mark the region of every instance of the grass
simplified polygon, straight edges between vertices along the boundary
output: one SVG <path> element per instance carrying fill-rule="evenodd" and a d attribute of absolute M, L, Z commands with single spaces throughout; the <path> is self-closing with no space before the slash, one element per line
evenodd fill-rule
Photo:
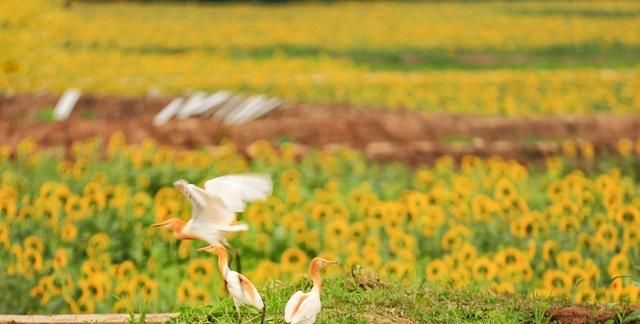
<path fill-rule="evenodd" d="M 435 286 L 420 284 L 408 285 L 396 283 L 384 282 L 374 277 L 357 274 L 347 278 L 327 278 L 322 293 L 323 306 L 316 323 L 474 323 L 478 322 L 497 323 L 550 323 L 550 319 L 546 314 L 546 309 L 567 305 L 564 301 L 532 298 L 516 295 L 497 295 L 481 285 L 462 289 L 445 286 Z M 232 300 L 226 297 L 209 306 L 201 307 L 183 307 L 179 316 L 169 323 L 236 323 L 236 315 Z M 309 291 L 311 284 L 307 278 L 293 284 L 287 284 L 280 282 L 271 282 L 260 290 L 267 306 L 266 323 L 283 323 L 283 311 L 288 298 L 297 290 Z M 242 307 L 242 322 L 259 322 L 260 315 L 258 310 Z"/>

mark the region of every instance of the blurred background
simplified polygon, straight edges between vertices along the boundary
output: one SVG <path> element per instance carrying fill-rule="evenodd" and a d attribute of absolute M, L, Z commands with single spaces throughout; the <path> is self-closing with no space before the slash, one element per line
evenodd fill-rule
<path fill-rule="evenodd" d="M 640 144 L 640 2 L 632 1 L 126 1 L 28 0 L 0 2 L 0 285 L 13 293 L 0 297 L 0 313 L 89 313 L 126 312 L 143 307 L 154 313 L 215 303 L 225 294 L 210 256 L 195 252 L 200 243 L 176 241 L 169 233 L 148 229 L 149 224 L 172 217 L 189 219 L 190 205 L 171 185 L 179 177 L 200 185 L 208 178 L 235 172 L 268 172 L 275 181 L 274 195 L 266 201 L 252 204 L 239 218 L 252 228 L 231 241 L 246 256 L 246 274 L 260 286 L 275 278 L 289 283 L 301 279 L 311 258 L 318 255 L 342 259 L 346 266 L 331 273 L 340 276 L 356 266 L 403 285 L 450 283 L 461 289 L 480 282 L 496 293 L 543 294 L 575 302 L 638 302 L 640 290 L 629 278 L 638 278 L 640 208 L 638 179 Z"/>

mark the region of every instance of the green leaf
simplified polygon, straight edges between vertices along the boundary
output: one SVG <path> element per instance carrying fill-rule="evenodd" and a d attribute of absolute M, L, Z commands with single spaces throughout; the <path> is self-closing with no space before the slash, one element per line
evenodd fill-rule
<path fill-rule="evenodd" d="M 640 320 L 640 310 L 637 310 L 627 316 L 623 319 L 622 323 L 629 323 Z"/>

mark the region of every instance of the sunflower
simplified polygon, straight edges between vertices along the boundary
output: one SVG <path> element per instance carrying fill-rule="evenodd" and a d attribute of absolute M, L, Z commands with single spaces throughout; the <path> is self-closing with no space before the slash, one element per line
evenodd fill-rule
<path fill-rule="evenodd" d="M 415 174 L 412 182 L 414 187 L 419 190 L 427 190 L 434 180 L 434 176 L 432 172 L 428 169 L 424 168 L 417 171 Z"/>
<path fill-rule="evenodd" d="M 24 239 L 23 244 L 26 251 L 33 251 L 41 255 L 44 251 L 44 244 L 41 239 L 37 236 L 34 235 L 30 235 Z"/>
<path fill-rule="evenodd" d="M 490 258 L 486 256 L 484 256 L 475 260 L 471 268 L 472 277 L 474 280 L 487 281 L 492 281 L 496 276 L 498 272 L 498 268 L 496 264 L 492 262 Z"/>
<path fill-rule="evenodd" d="M 368 267 L 374 269 L 379 269 L 383 262 L 382 258 L 377 250 L 370 247 L 365 247 L 363 250 L 363 255 L 361 261 L 363 265 L 363 266 Z"/>
<path fill-rule="evenodd" d="M 26 250 L 22 253 L 21 258 L 23 263 L 26 267 L 28 269 L 35 271 L 36 273 L 40 273 L 44 270 L 44 266 L 42 260 L 42 255 L 34 250 Z"/>
<path fill-rule="evenodd" d="M 329 219 L 333 219 L 333 214 L 334 210 L 333 209 L 330 205 L 326 204 L 315 204 L 312 209 L 311 211 L 311 215 L 314 220 L 314 221 L 322 223 L 327 221 Z"/>
<path fill-rule="evenodd" d="M 544 242 L 543 247 L 543 258 L 545 262 L 549 264 L 556 259 L 557 254 L 559 251 L 560 246 L 559 245 L 556 241 L 552 240 L 548 240 Z"/>
<path fill-rule="evenodd" d="M 496 183 L 494 191 L 494 196 L 498 201 L 502 201 L 516 197 L 517 197 L 517 192 L 515 187 L 512 182 L 505 178 L 502 178 Z"/>
<path fill-rule="evenodd" d="M 515 248 L 510 247 L 502 250 L 494 255 L 494 261 L 499 267 L 520 265 L 528 262 L 528 258 L 526 254 L 519 250 Z"/>
<path fill-rule="evenodd" d="M 487 222 L 492 220 L 494 214 L 498 209 L 498 204 L 491 198 L 487 196 L 483 195 L 478 195 L 472 199 L 472 210 L 474 219 L 481 221 L 485 221 Z"/>
<path fill-rule="evenodd" d="M 136 287 L 137 289 L 137 283 L 135 279 L 136 278 L 130 278 L 130 279 L 119 282 L 115 287 L 114 293 L 117 298 L 127 299 L 131 299 L 135 297 Z"/>
<path fill-rule="evenodd" d="M 8 248 L 10 245 L 10 234 L 8 225 L 4 222 L 0 221 L 0 246 L 5 246 L 3 247 Z"/>
<path fill-rule="evenodd" d="M 66 266 L 68 262 L 68 257 L 67 253 L 65 249 L 58 249 L 55 251 L 53 263 L 53 268 L 58 271 L 61 270 L 66 267 Z"/>
<path fill-rule="evenodd" d="M 566 269 L 567 273 L 571 278 L 572 282 L 572 285 L 575 287 L 582 285 L 587 286 L 591 286 L 591 279 L 587 270 L 584 269 L 579 267 L 572 267 Z"/>
<path fill-rule="evenodd" d="M 87 279 L 80 279 L 79 286 L 82 291 L 81 298 L 85 298 L 89 300 L 95 301 L 99 301 L 106 297 L 106 291 L 104 286 L 102 283 L 95 280 Z"/>
<path fill-rule="evenodd" d="M 610 251 L 614 250 L 617 244 L 618 240 L 618 231 L 616 227 L 611 224 L 607 223 L 599 226 L 596 231 L 593 240 Z"/>
<path fill-rule="evenodd" d="M 68 217 L 72 220 L 79 220 L 85 217 L 89 210 L 89 200 L 75 196 L 70 196 L 67 200 L 64 206 L 65 212 Z"/>
<path fill-rule="evenodd" d="M 405 264 L 397 261 L 391 261 L 384 265 L 382 272 L 386 278 L 397 280 L 406 280 L 408 276 L 408 269 Z"/>
<path fill-rule="evenodd" d="M 191 254 L 191 240 L 181 240 L 178 245 L 178 257 L 181 259 L 187 259 Z"/>
<path fill-rule="evenodd" d="M 178 302 L 183 303 L 189 303 L 192 299 L 194 295 L 195 286 L 192 281 L 188 280 L 183 280 L 180 284 L 177 289 L 177 298 Z"/>
<path fill-rule="evenodd" d="M 152 204 L 152 200 L 150 196 L 145 192 L 139 192 L 134 195 L 133 200 L 133 213 L 136 218 L 140 218 L 145 215 L 150 208 Z"/>
<path fill-rule="evenodd" d="M 466 287 L 469 282 L 470 282 L 471 276 L 470 272 L 467 269 L 463 268 L 459 268 L 450 272 L 448 276 L 448 280 L 457 288 L 461 288 Z"/>
<path fill-rule="evenodd" d="M 509 282 L 501 282 L 499 283 L 494 283 L 489 286 L 489 288 L 493 291 L 498 294 L 504 294 L 508 293 L 511 294 L 515 293 L 515 287 L 513 283 Z"/>
<path fill-rule="evenodd" d="M 629 205 L 620 209 L 615 215 L 615 221 L 626 228 L 629 227 L 640 227 L 640 213 L 636 207 L 632 205 Z"/>
<path fill-rule="evenodd" d="M 108 249 L 110 243 L 110 239 L 108 234 L 104 233 L 96 233 L 89 238 L 86 249 L 87 255 L 91 257 L 95 257 Z"/>
<path fill-rule="evenodd" d="M 133 304 L 131 300 L 127 298 L 118 298 L 114 303 L 112 306 L 112 309 L 111 309 L 113 313 L 130 313 L 133 309 Z"/>
<path fill-rule="evenodd" d="M 575 294 L 574 299 L 575 303 L 580 304 L 592 304 L 596 302 L 596 291 L 589 287 L 584 286 L 586 287 L 581 287 Z"/>
<path fill-rule="evenodd" d="M 416 247 L 416 242 L 414 237 L 399 230 L 393 232 L 389 237 L 389 248 L 393 254 L 398 255 L 402 251 L 414 251 Z"/>
<path fill-rule="evenodd" d="M 35 207 L 30 205 L 24 205 L 19 209 L 17 217 L 22 221 L 33 220 L 38 218 L 41 214 L 37 211 Z"/>
<path fill-rule="evenodd" d="M 455 249 L 459 247 L 463 243 L 469 240 L 471 236 L 471 231 L 466 227 L 461 225 L 457 225 L 452 227 L 442 236 L 441 243 L 442 248 L 447 251 Z"/>
<path fill-rule="evenodd" d="M 443 261 L 438 259 L 435 259 L 429 263 L 426 269 L 426 276 L 429 281 L 434 282 L 440 282 L 446 278 L 448 273 L 448 268 L 447 264 Z"/>
<path fill-rule="evenodd" d="M 565 234 L 569 234 L 577 231 L 580 227 L 580 223 L 579 219 L 574 216 L 573 216 L 565 215 L 567 216 L 562 216 L 558 221 L 558 228 Z"/>
<path fill-rule="evenodd" d="M 256 268 L 252 271 L 250 273 L 251 280 L 256 284 L 259 285 L 267 281 L 276 279 L 280 277 L 280 270 L 278 266 L 273 262 L 269 260 L 261 260 L 258 264 Z"/>
<path fill-rule="evenodd" d="M 306 253 L 297 247 L 292 247 L 294 248 L 289 248 L 283 252 L 280 259 L 280 263 L 282 271 L 292 273 L 300 270 L 307 264 L 308 260 Z"/>
<path fill-rule="evenodd" d="M 95 302 L 91 299 L 84 297 L 80 297 L 75 303 L 69 304 L 72 313 L 77 314 L 90 314 L 95 312 Z"/>
<path fill-rule="evenodd" d="M 362 222 L 355 222 L 349 225 L 349 232 L 348 241 L 355 242 L 361 242 L 363 241 L 365 237 L 367 232 L 367 228 L 365 224 Z"/>
<path fill-rule="evenodd" d="M 620 138 L 618 141 L 616 146 L 619 154 L 626 157 L 630 155 L 633 151 L 634 145 L 633 141 L 627 138 Z"/>
<path fill-rule="evenodd" d="M 346 242 L 349 236 L 349 225 L 347 221 L 343 219 L 335 219 L 328 224 L 325 231 L 325 242 L 331 243 L 334 246 L 338 246 L 342 242 Z"/>
<path fill-rule="evenodd" d="M 189 262 L 188 267 L 187 274 L 188 272 L 188 278 L 194 282 L 202 282 L 207 284 L 211 282 L 213 274 L 214 268 L 214 264 L 210 259 L 200 258 L 198 259 L 194 259 Z"/>
<path fill-rule="evenodd" d="M 557 254 L 556 259 L 558 265 L 565 270 L 567 270 L 576 267 L 581 267 L 583 263 L 583 259 L 581 254 L 577 251 L 562 251 Z"/>
<path fill-rule="evenodd" d="M 636 227 L 631 227 L 629 228 L 625 228 L 623 236 L 623 242 L 628 244 L 633 245 L 640 243 L 640 228 Z"/>
<path fill-rule="evenodd" d="M 556 270 L 548 270 L 544 272 L 542 280 L 543 289 L 548 292 L 555 296 L 568 296 L 570 290 L 572 286 L 572 280 L 570 276 L 566 273 L 562 271 Z"/>
<path fill-rule="evenodd" d="M 376 203 L 369 207 L 367 210 L 366 220 L 365 220 L 370 228 L 379 226 L 382 224 L 386 210 L 385 205 L 381 203 Z"/>
<path fill-rule="evenodd" d="M 156 281 L 152 279 L 147 275 L 143 274 L 136 278 L 138 290 L 141 292 L 141 296 L 144 301 L 152 301 L 157 299 L 158 295 L 158 285 Z M 206 280 L 202 283 L 209 283 Z"/>
<path fill-rule="evenodd" d="M 134 262 L 130 260 L 126 260 L 116 266 L 115 275 L 116 277 L 121 280 L 127 280 L 132 277 L 137 273 L 137 270 Z"/>
<path fill-rule="evenodd" d="M 626 255 L 622 254 L 616 254 L 610 259 L 608 267 L 608 274 L 612 277 L 623 276 L 629 274 L 630 264 L 629 260 Z"/>

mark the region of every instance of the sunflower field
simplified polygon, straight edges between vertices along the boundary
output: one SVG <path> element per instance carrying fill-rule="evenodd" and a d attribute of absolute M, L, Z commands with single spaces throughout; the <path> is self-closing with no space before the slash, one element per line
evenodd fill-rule
<path fill-rule="evenodd" d="M 296 102 L 340 104 L 487 115 L 534 115 L 585 114 L 593 112 L 634 112 L 640 105 L 640 3 L 636 1 L 470 2 L 421 2 L 290 3 L 285 6 L 267 6 L 240 4 L 211 5 L 194 3 L 124 3 L 48 0 L 26 0 L 0 2 L 0 89 L 8 93 L 46 92 L 58 94 L 72 87 L 94 94 L 119 95 L 141 95 L 149 93 L 177 95 L 190 89 L 216 90 L 227 89 L 238 92 L 263 93 Z"/>
<path fill-rule="evenodd" d="M 190 218 L 190 204 L 171 184 L 180 177 L 201 185 L 207 179 L 224 174 L 242 172 L 266 172 L 274 178 L 274 193 L 267 201 L 252 203 L 238 218 L 250 225 L 250 230 L 235 236 L 230 243 L 242 251 L 244 272 L 259 286 L 271 280 L 298 281 L 305 274 L 309 259 L 317 255 L 342 260 L 344 265 L 330 270 L 328 275 L 345 276 L 355 267 L 378 274 L 386 280 L 405 283 L 426 282 L 463 288 L 472 283 L 481 283 L 498 293 L 514 293 L 570 299 L 578 303 L 611 302 L 640 303 L 640 288 L 635 283 L 640 262 L 640 187 L 630 175 L 639 166 L 634 162 L 640 153 L 628 139 L 620 140 L 621 158 L 598 163 L 568 145 L 564 156 L 548 158 L 544 164 L 527 166 L 507 159 L 466 156 L 458 163 L 445 155 L 432 166 L 412 169 L 397 163 L 379 164 L 346 147 L 311 151 L 301 156 L 292 142 L 274 146 L 262 140 L 251 145 L 246 156 L 229 141 L 207 150 L 181 151 L 148 140 L 138 145 L 129 145 L 121 134 L 114 134 L 106 144 L 96 140 L 74 142 L 67 157 L 60 151 L 39 149 L 36 142 L 26 138 L 15 147 L 0 147 L 0 283 L 6 293 L 0 295 L 0 312 L 57 313 L 127 312 L 143 306 L 150 311 L 174 311 L 181 305 L 210 305 L 225 292 L 212 258 L 196 251 L 204 242 L 177 241 L 170 232 L 149 228 L 150 224 L 172 217 Z M 575 168 L 577 162 L 592 163 L 587 172 Z"/>

